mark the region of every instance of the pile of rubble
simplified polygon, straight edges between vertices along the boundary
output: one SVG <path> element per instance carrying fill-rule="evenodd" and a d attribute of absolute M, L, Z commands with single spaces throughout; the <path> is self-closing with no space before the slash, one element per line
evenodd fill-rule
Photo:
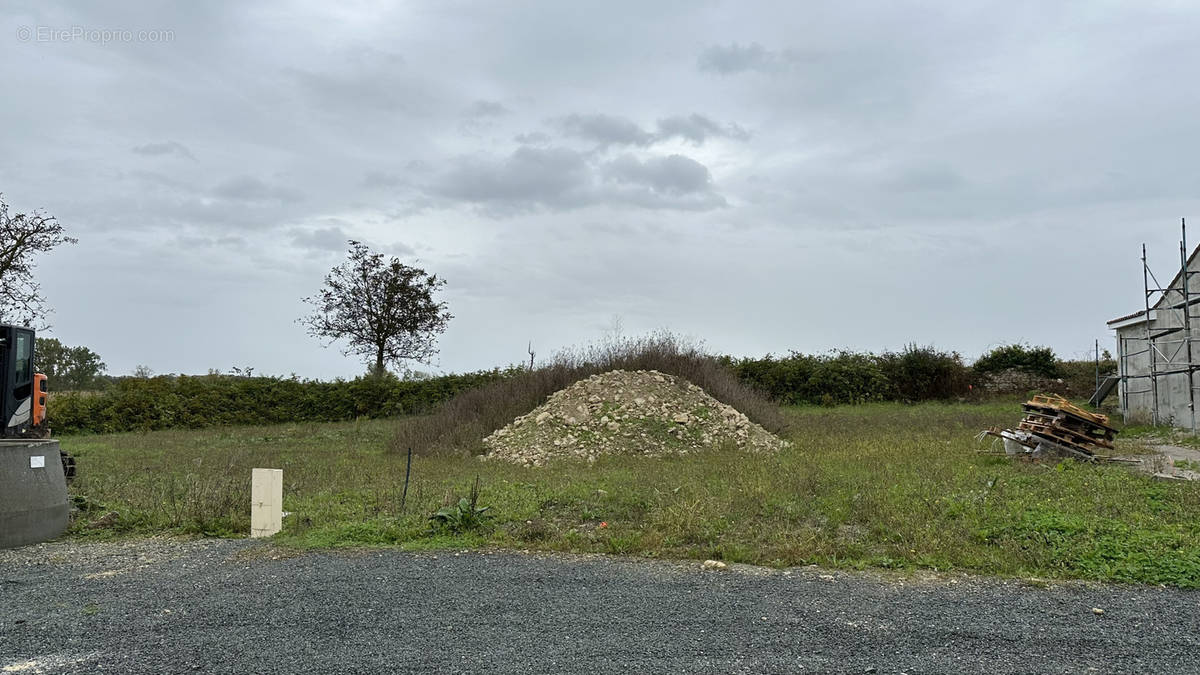
<path fill-rule="evenodd" d="M 979 437 L 993 436 L 1002 439 L 1006 454 L 1010 456 L 1025 455 L 1036 457 L 1047 455 L 1066 455 L 1093 462 L 1098 458 L 1097 451 L 1111 451 L 1117 431 L 1108 425 L 1108 416 L 1089 412 L 1072 404 L 1064 398 L 1056 395 L 1038 395 L 1022 405 L 1025 414 L 1016 429 L 991 428 L 982 432 Z"/>
<path fill-rule="evenodd" d="M 631 371 L 615 370 L 587 378 L 551 395 L 545 403 L 483 439 L 486 450 L 483 458 L 541 467 L 550 460 L 567 458 L 591 461 L 604 454 L 626 454 L 650 456 L 681 454 L 720 447 L 730 447 L 753 452 L 775 452 L 788 444 L 751 421 L 739 411 L 714 399 L 697 386 L 683 379 L 655 371 Z"/>

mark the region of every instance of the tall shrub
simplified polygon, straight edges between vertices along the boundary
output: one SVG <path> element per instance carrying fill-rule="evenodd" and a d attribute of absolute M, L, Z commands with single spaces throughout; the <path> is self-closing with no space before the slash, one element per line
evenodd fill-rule
<path fill-rule="evenodd" d="M 994 348 L 979 358 L 973 366 L 975 371 L 982 374 L 987 374 L 1010 370 L 1015 370 L 1048 378 L 1060 377 L 1056 356 L 1051 348 L 1042 346 L 1035 347 L 1017 343 Z"/>
<path fill-rule="evenodd" d="M 898 353 L 887 352 L 878 357 L 879 366 L 893 387 L 895 399 L 914 401 L 951 398 L 967 394 L 970 381 L 969 369 L 963 364 L 960 355 L 954 352 L 949 353 L 938 351 L 932 346 L 919 346 L 914 343 L 908 345 Z"/>

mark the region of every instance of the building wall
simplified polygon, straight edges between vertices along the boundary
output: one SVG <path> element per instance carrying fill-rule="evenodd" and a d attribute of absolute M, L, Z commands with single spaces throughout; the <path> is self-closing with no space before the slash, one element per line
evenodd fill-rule
<path fill-rule="evenodd" d="M 1185 337 L 1188 333 L 1181 330 L 1156 340 L 1154 352 L 1147 349 L 1146 322 L 1118 328 L 1116 334 L 1120 367 L 1124 368 L 1123 376 L 1136 376 L 1122 381 L 1120 391 L 1123 411 L 1127 419 L 1151 421 L 1153 412 L 1154 393 L 1150 377 L 1143 377 L 1151 372 L 1152 358 L 1154 367 L 1159 373 L 1187 368 L 1189 360 Z M 1199 383 L 1198 374 L 1184 372 L 1158 376 L 1157 391 L 1159 423 L 1194 429 L 1199 422 L 1192 409 L 1192 387 Z M 1166 294 L 1155 306 L 1156 317 L 1150 322 L 1150 331 L 1156 333 L 1183 325 L 1183 310 L 1169 307 L 1182 301 L 1182 293 L 1173 291 Z M 1191 307 L 1191 362 L 1200 362 L 1200 303 Z M 1192 298 L 1200 298 L 1200 274 L 1190 274 L 1189 293 Z M 1193 259 L 1191 263 L 1194 270 L 1199 263 Z M 1182 288 L 1178 278 L 1173 287 Z M 1200 392 L 1195 392 L 1199 404 Z"/>

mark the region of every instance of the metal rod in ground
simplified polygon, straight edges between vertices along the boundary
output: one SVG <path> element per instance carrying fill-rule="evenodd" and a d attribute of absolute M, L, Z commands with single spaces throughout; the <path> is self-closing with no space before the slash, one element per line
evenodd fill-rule
<path fill-rule="evenodd" d="M 407 494 L 411 469 L 412 452 L 412 448 L 409 446 L 407 453 L 406 471 L 402 495 L 401 510 L 403 512 L 405 508 Z"/>

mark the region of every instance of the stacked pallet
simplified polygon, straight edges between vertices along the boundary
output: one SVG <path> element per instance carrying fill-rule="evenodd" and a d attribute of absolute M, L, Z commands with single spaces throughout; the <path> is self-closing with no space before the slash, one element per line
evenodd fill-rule
<path fill-rule="evenodd" d="M 1019 451 L 1037 456 L 1049 451 L 1078 457 L 1082 459 L 1096 460 L 1096 450 L 1112 450 L 1115 436 L 1118 432 L 1108 424 L 1108 416 L 1087 411 L 1072 404 L 1065 398 L 1054 395 L 1036 395 L 1022 406 L 1025 413 L 1016 430 L 1006 429 L 990 429 L 980 434 L 994 436 L 1005 439 L 1006 450 L 1010 455 Z"/>
<path fill-rule="evenodd" d="M 1022 406 L 1026 413 L 1018 428 L 1034 435 L 1091 455 L 1096 447 L 1112 451 L 1116 430 L 1109 426 L 1107 416 L 1086 411 L 1072 404 L 1063 397 L 1051 395 L 1037 395 Z"/>

